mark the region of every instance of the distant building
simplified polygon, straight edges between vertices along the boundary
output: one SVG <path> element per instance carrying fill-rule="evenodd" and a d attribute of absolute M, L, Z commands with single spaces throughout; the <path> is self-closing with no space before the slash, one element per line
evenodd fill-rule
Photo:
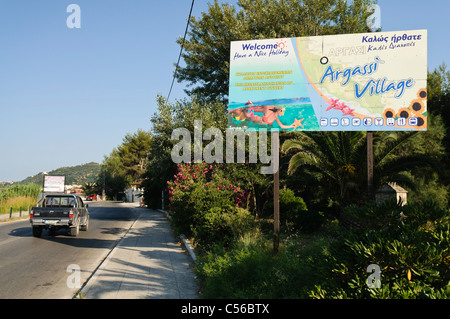
<path fill-rule="evenodd" d="M 65 193 L 75 194 L 79 194 L 83 193 L 82 185 L 79 185 L 74 184 L 70 185 L 65 185 Z"/>
<path fill-rule="evenodd" d="M 406 205 L 407 203 L 407 195 L 408 191 L 403 188 L 395 183 L 391 182 L 382 185 L 377 192 L 375 197 L 376 201 L 378 204 L 391 199 L 395 198 L 397 202 L 398 203 L 402 206 Z"/>
<path fill-rule="evenodd" d="M 140 202 L 140 198 L 141 198 L 143 194 L 143 190 L 141 187 L 142 182 L 140 181 L 131 184 L 130 188 L 126 189 L 125 192 L 126 201 L 129 202 Z"/>

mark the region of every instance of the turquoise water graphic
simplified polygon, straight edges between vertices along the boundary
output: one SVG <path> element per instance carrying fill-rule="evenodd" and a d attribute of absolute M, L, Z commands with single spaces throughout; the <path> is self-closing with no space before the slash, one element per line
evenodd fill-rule
<path fill-rule="evenodd" d="M 241 108 L 246 108 L 264 105 L 271 105 L 279 107 L 284 107 L 285 111 L 283 116 L 279 116 L 280 121 L 285 125 L 289 125 L 293 124 L 295 119 L 299 120 L 303 119 L 302 124 L 304 128 L 300 127 L 296 128 L 296 131 L 304 130 L 306 131 L 319 129 L 319 124 L 312 105 L 309 98 L 302 97 L 298 98 L 273 99 L 260 101 L 252 101 L 253 105 L 245 105 L 250 101 L 246 101 L 241 103 L 231 102 L 229 103 L 228 110 L 240 109 Z M 273 128 L 280 128 L 277 122 L 275 121 L 271 124 L 259 124 L 248 121 L 240 121 L 228 114 L 228 125 L 231 127 L 254 128 L 256 129 L 261 128 L 266 128 L 269 130 Z M 262 116 L 263 113 L 254 112 L 255 115 Z M 288 129 L 285 131 L 291 131 L 294 129 Z"/>

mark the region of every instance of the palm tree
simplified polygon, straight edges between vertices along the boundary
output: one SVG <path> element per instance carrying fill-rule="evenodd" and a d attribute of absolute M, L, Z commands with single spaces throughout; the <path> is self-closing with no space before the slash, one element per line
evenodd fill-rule
<path fill-rule="evenodd" d="M 302 169 L 306 172 L 314 173 L 316 183 L 325 189 L 329 198 L 337 201 L 342 205 L 358 202 L 367 198 L 367 153 L 366 132 L 298 132 L 296 138 L 286 140 L 281 147 L 282 152 L 293 155 L 289 160 L 288 175 Z M 385 181 L 396 182 L 400 185 L 414 187 L 412 177 L 406 173 L 420 167 L 428 166 L 434 169 L 438 169 L 437 161 L 423 154 L 406 153 L 401 147 L 406 141 L 414 138 L 418 132 L 411 133 L 407 132 L 379 132 L 374 134 L 374 190 L 378 189 Z"/>

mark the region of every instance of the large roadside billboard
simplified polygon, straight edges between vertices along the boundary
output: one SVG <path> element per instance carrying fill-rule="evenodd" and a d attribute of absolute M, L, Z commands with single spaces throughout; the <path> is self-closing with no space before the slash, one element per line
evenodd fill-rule
<path fill-rule="evenodd" d="M 383 32 L 294 38 L 235 41 L 231 43 L 230 58 L 230 73 L 228 119 L 229 127 L 279 129 L 287 131 L 297 130 L 314 131 L 364 131 L 427 130 L 427 93 L 426 89 L 427 69 L 427 30 L 411 30 L 409 31 Z"/>
<path fill-rule="evenodd" d="M 65 176 L 56 176 L 44 175 L 44 187 L 43 192 L 46 193 L 64 193 L 65 191 Z"/>

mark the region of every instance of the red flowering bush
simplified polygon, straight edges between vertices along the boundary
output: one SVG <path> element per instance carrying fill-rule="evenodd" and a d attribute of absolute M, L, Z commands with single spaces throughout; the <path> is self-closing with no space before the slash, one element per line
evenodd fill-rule
<path fill-rule="evenodd" d="M 169 207 L 172 218 L 172 223 L 176 232 L 185 234 L 186 236 L 193 237 L 199 243 L 211 233 L 219 229 L 223 230 L 224 236 L 236 232 L 235 225 L 240 224 L 237 220 L 236 216 L 251 216 L 249 212 L 238 207 L 244 206 L 245 194 L 246 192 L 237 185 L 225 178 L 221 176 L 220 172 L 214 171 L 212 165 L 205 163 L 189 163 L 185 164 L 178 164 L 178 168 L 173 181 L 168 181 L 169 203 Z M 220 225 L 215 225 L 210 221 L 222 221 Z M 225 215 L 216 218 L 212 218 L 211 214 L 220 215 Z M 209 231 L 205 231 L 205 226 Z M 219 234 L 215 234 L 215 239 Z"/>

